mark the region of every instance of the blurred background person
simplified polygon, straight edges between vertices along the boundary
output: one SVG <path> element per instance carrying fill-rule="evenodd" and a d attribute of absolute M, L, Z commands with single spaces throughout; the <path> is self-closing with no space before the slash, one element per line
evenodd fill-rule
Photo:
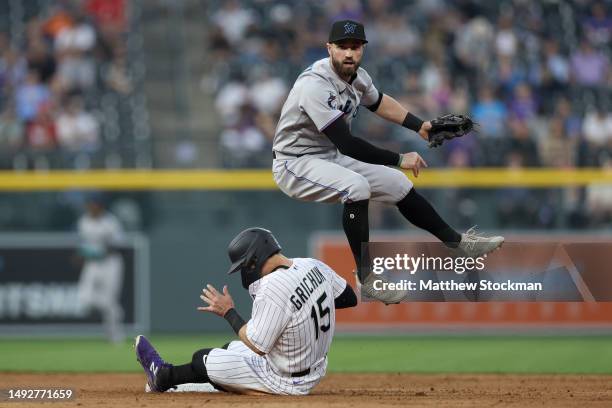
<path fill-rule="evenodd" d="M 123 283 L 123 260 L 118 248 L 123 238 L 123 230 L 117 218 L 105 209 L 103 196 L 98 193 L 92 193 L 87 198 L 85 212 L 78 221 L 78 232 L 81 239 L 79 254 L 83 261 L 83 267 L 78 286 L 78 297 L 82 306 L 89 311 L 96 310 L 101 313 L 107 336 L 111 342 L 118 343 L 124 340 L 124 334 L 122 324 L 124 313 L 120 301 Z"/>

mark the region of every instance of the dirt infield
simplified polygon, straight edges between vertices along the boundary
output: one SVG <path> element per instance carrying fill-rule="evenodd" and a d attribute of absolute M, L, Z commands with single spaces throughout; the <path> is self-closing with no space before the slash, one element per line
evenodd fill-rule
<path fill-rule="evenodd" d="M 0 388 L 18 387 L 23 388 L 61 387 L 74 389 L 77 395 L 74 401 L 53 402 L 50 407 L 99 407 L 103 406 L 151 408 L 160 407 L 172 408 L 225 407 L 251 407 L 262 406 L 318 408 L 323 407 L 368 407 L 383 406 L 450 407 L 496 406 L 535 407 L 608 407 L 612 406 L 612 376 L 580 375 L 435 375 L 399 374 L 329 374 L 309 397 L 256 396 L 241 396 L 222 393 L 182 393 L 144 394 L 144 375 L 132 374 L 46 374 L 0 373 Z M 30 401 L 25 403 L 0 403 L 0 407 L 40 406 Z"/>

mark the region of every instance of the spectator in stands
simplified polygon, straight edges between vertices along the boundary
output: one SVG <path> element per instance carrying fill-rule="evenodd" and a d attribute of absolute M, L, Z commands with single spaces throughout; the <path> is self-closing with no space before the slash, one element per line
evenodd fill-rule
<path fill-rule="evenodd" d="M 21 146 L 23 142 L 23 123 L 18 119 L 13 105 L 8 105 L 0 114 L 0 155 L 2 158 L 2 162 L 1 167 L 4 168 L 8 167 L 9 156 L 15 153 Z"/>
<path fill-rule="evenodd" d="M 374 22 L 368 29 L 368 38 L 371 39 L 372 47 L 378 48 L 386 63 L 391 64 L 396 63 L 410 64 L 410 60 L 417 58 L 421 42 L 420 33 L 414 29 L 411 25 L 406 24 L 406 17 L 400 13 L 389 13 L 379 20 Z"/>
<path fill-rule="evenodd" d="M 514 60 L 508 57 L 500 57 L 496 62 L 492 69 L 492 73 L 489 78 L 490 81 L 496 82 L 501 93 L 501 97 L 505 100 L 509 99 L 512 97 L 514 90 L 520 83 L 525 81 L 526 76 L 521 66 Z"/>
<path fill-rule="evenodd" d="M 609 67 L 609 62 L 607 57 L 592 46 L 589 41 L 583 39 L 578 50 L 574 52 L 571 58 L 571 71 L 573 79 L 577 85 L 587 87 L 595 87 L 604 83 L 607 78 Z"/>
<path fill-rule="evenodd" d="M 273 76 L 269 66 L 263 66 L 258 68 L 254 68 L 252 74 L 251 86 L 249 90 L 249 99 L 252 103 L 255 109 L 260 112 L 271 115 L 276 115 L 280 114 L 280 110 L 285 100 L 289 90 L 285 82 L 279 77 Z"/>
<path fill-rule="evenodd" d="M 256 17 L 253 11 L 249 8 L 245 7 L 237 0 L 229 0 L 223 2 L 220 10 L 215 13 L 212 19 L 219 29 L 222 31 L 225 38 L 229 43 L 235 46 L 243 39 L 248 31 L 256 22 Z"/>
<path fill-rule="evenodd" d="M 458 29 L 453 46 L 455 55 L 458 62 L 459 73 L 465 75 L 468 80 L 471 89 L 475 89 L 477 79 L 479 74 L 487 70 L 492 60 L 491 56 L 494 45 L 494 30 L 490 22 L 483 17 L 476 17 Z"/>
<path fill-rule="evenodd" d="M 609 17 L 604 3 L 598 1 L 591 5 L 590 15 L 584 20 L 584 29 L 587 37 L 591 43 L 597 46 L 608 46 L 612 37 L 612 18 Z"/>
<path fill-rule="evenodd" d="M 0 49 L 0 86 L 2 89 L 2 96 L 5 98 L 10 98 L 15 87 L 23 83 L 27 75 L 27 61 L 18 51 L 12 48 L 8 48 L 3 50 Z"/>
<path fill-rule="evenodd" d="M 546 136 L 540 141 L 539 150 L 543 165 L 549 167 L 569 168 L 574 166 L 575 160 L 575 146 L 576 140 L 568 137 L 565 131 L 563 119 L 558 117 L 553 117 L 550 121 L 549 126 L 549 130 Z"/>
<path fill-rule="evenodd" d="M 96 26 L 100 29 L 103 36 L 113 38 L 119 36 L 126 28 L 127 19 L 126 12 L 126 0 L 85 0 L 85 9 L 90 16 L 94 19 Z"/>
<path fill-rule="evenodd" d="M 511 166 L 520 167 L 536 167 L 540 165 L 540 162 L 537 147 L 528 125 L 527 122 L 514 118 L 509 121 L 510 137 L 508 147 L 509 155 L 506 162 Z M 520 161 L 516 156 L 520 156 Z"/>
<path fill-rule="evenodd" d="M 59 114 L 57 120 L 57 133 L 59 142 L 62 148 L 72 152 L 93 152 L 99 148 L 99 124 L 95 117 L 84 109 L 83 99 L 78 94 L 70 97 L 67 102 L 64 109 Z"/>
<path fill-rule="evenodd" d="M 564 86 L 569 80 L 569 64 L 567 58 L 559 51 L 559 43 L 552 38 L 545 42 L 544 51 L 545 75 L 558 87 Z"/>
<path fill-rule="evenodd" d="M 240 113 L 240 109 L 244 103 L 248 102 L 249 96 L 249 90 L 245 80 L 242 74 L 237 72 L 232 75 L 230 80 L 221 86 L 216 96 L 215 103 L 215 107 L 221 116 L 222 120 L 224 124 L 230 124 L 235 123 Z"/>
<path fill-rule="evenodd" d="M 117 52 L 113 59 L 104 71 L 104 79 L 107 86 L 114 91 L 120 94 L 127 95 L 133 91 L 133 84 L 128 73 L 127 62 L 125 56 Z"/>
<path fill-rule="evenodd" d="M 505 124 L 508 114 L 505 106 L 500 100 L 495 98 L 492 87 L 484 84 L 480 90 L 478 101 L 472 106 L 471 110 L 475 120 L 479 123 L 482 129 L 483 136 L 488 137 L 499 138 L 505 135 L 506 128 Z"/>
<path fill-rule="evenodd" d="M 601 152 L 612 147 L 612 116 L 609 112 L 605 112 L 601 107 L 589 112 L 585 117 L 583 125 L 583 131 L 585 139 L 587 142 L 592 155 L 596 156 Z"/>
<path fill-rule="evenodd" d="M 58 73 L 63 83 L 67 89 L 86 89 L 92 87 L 96 78 L 96 71 L 94 61 L 90 54 L 96 42 L 96 34 L 94 29 L 86 20 L 84 16 L 80 14 L 73 15 L 73 24 L 61 30 L 55 38 L 54 46 L 58 62 Z"/>
<path fill-rule="evenodd" d="M 56 126 L 53 116 L 51 103 L 43 104 L 33 119 L 26 127 L 26 137 L 27 145 L 31 151 L 35 151 L 42 152 L 55 150 L 58 144 Z"/>
<path fill-rule="evenodd" d="M 428 113 L 433 116 L 453 111 L 450 106 L 452 101 L 453 91 L 448 73 L 439 63 L 429 63 L 422 71 L 420 80 L 423 85 L 425 99 L 425 105 Z"/>
<path fill-rule="evenodd" d="M 71 27 L 73 25 L 73 21 L 72 17 L 68 11 L 63 4 L 56 3 L 52 5 L 50 10 L 48 14 L 49 16 L 43 24 L 41 28 L 45 36 L 54 39 L 58 36 L 60 32 Z"/>
<path fill-rule="evenodd" d="M 423 93 L 423 84 L 421 83 L 419 74 L 416 72 L 409 72 L 403 79 L 402 88 L 403 86 L 403 93 L 402 98 L 407 102 L 407 106 L 411 106 L 416 112 L 426 112 L 426 100 Z"/>
<path fill-rule="evenodd" d="M 37 115 L 38 111 L 43 104 L 48 102 L 51 96 L 50 91 L 48 86 L 40 82 L 38 70 L 29 69 L 27 73 L 24 83 L 17 86 L 15 93 L 16 110 L 19 119 L 25 122 L 32 120 Z"/>
<path fill-rule="evenodd" d="M 495 38 L 495 48 L 498 56 L 513 58 L 517 52 L 518 42 L 512 23 L 512 15 L 507 12 L 501 15 L 498 20 L 496 37 Z"/>
<path fill-rule="evenodd" d="M 567 86 L 570 76 L 570 68 L 568 60 L 559 50 L 559 44 L 555 39 L 550 39 L 545 42 L 541 65 L 541 96 L 542 102 L 547 113 L 551 112 L 553 108 L 554 100 L 557 96 L 567 92 Z"/>
<path fill-rule="evenodd" d="M 468 112 L 469 108 L 470 99 L 469 92 L 466 85 L 461 84 L 454 87 L 451 96 L 449 103 L 449 112 Z"/>
<path fill-rule="evenodd" d="M 232 126 L 224 130 L 220 136 L 220 143 L 222 150 L 224 161 L 224 166 L 232 168 L 247 167 L 259 167 L 263 165 L 262 160 L 262 152 L 266 151 L 270 151 L 266 143 L 266 139 L 261 130 L 256 127 L 255 122 L 256 112 L 252 105 L 245 104 L 240 107 L 240 111 L 237 122 Z M 268 164 L 266 159 L 265 164 Z"/>
<path fill-rule="evenodd" d="M 558 99 L 556 105 L 555 112 L 555 116 L 559 118 L 563 121 L 564 131 L 569 138 L 576 140 L 579 138 L 582 132 L 582 122 L 581 117 L 573 112 L 571 103 L 567 98 L 563 97 Z"/>
<path fill-rule="evenodd" d="M 530 87 L 527 83 L 521 83 L 515 88 L 513 97 L 510 103 L 510 115 L 521 121 L 529 121 L 535 118 L 537 111 L 537 102 L 535 96 L 534 96 Z"/>
<path fill-rule="evenodd" d="M 29 45 L 26 56 L 28 68 L 37 72 L 42 83 L 48 84 L 53 77 L 56 71 L 56 63 L 55 59 L 48 49 L 42 37 L 33 40 Z"/>

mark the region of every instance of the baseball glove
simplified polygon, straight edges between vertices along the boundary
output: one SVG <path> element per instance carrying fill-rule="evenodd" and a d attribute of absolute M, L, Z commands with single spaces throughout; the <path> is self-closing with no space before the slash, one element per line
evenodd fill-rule
<path fill-rule="evenodd" d="M 454 138 L 463 136 L 474 130 L 476 123 L 467 115 L 448 114 L 436 118 L 430 121 L 432 126 L 428 133 L 429 147 L 432 148 L 440 146 L 447 140 Z"/>

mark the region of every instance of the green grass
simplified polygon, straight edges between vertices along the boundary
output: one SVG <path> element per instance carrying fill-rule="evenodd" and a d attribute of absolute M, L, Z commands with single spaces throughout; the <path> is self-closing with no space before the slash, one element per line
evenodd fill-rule
<path fill-rule="evenodd" d="M 434 373 L 612 373 L 612 338 L 607 336 L 578 337 L 474 337 L 336 336 L 329 355 L 329 370 L 336 372 L 401 372 Z M 112 345 L 101 340 L 85 339 L 0 339 L 0 371 L 127 372 L 136 372 L 141 369 L 135 359 L 131 344 Z M 219 346 L 233 338 L 229 336 L 151 336 L 151 340 L 165 359 L 171 362 L 182 363 L 189 361 L 193 352 L 199 348 Z"/>

